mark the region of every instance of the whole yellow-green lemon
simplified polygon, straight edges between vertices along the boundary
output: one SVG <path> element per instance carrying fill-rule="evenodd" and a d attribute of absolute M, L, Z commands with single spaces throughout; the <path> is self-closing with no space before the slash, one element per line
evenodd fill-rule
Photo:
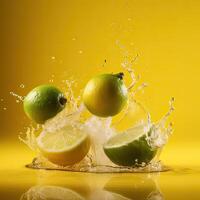
<path fill-rule="evenodd" d="M 116 74 L 101 74 L 96 76 L 89 81 L 86 86 L 83 93 L 83 100 L 85 105 L 90 112 L 96 116 L 105 117 L 113 116 L 119 113 L 127 103 L 128 95 L 127 89 L 123 81 L 123 73 L 120 73 Z"/>

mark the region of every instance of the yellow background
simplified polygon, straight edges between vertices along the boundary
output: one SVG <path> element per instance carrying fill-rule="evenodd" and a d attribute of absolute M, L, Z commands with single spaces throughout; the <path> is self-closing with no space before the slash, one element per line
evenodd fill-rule
<path fill-rule="evenodd" d="M 139 98 L 144 102 L 152 115 L 153 120 L 157 120 L 168 110 L 168 102 L 171 97 L 175 97 L 175 106 L 176 110 L 171 119 L 174 123 L 174 133 L 162 155 L 162 160 L 171 167 L 192 168 L 190 172 L 184 170 L 179 173 L 168 172 L 160 177 L 163 186 L 164 196 L 171 200 L 177 190 L 181 194 L 184 180 L 188 185 L 188 194 L 195 192 L 200 183 L 196 178 L 199 173 L 200 160 L 199 156 L 200 150 L 199 117 L 200 105 L 199 85 L 200 63 L 199 49 L 200 43 L 200 0 L 168 0 L 164 1 L 154 0 L 103 0 L 99 1 L 79 0 L 0 0 L 0 100 L 0 118 L 1 162 L 2 174 L 9 174 L 13 179 L 13 184 L 5 182 L 6 176 L 1 183 L 5 188 L 14 187 L 19 182 L 23 185 L 36 183 L 27 180 L 35 180 L 36 173 L 29 170 L 23 169 L 23 165 L 31 161 L 33 155 L 25 146 L 18 141 L 18 135 L 29 122 L 23 111 L 21 103 L 16 103 L 14 97 L 8 94 L 12 91 L 23 96 L 36 85 L 47 83 L 53 79 L 56 86 L 63 88 L 62 80 L 73 78 L 77 80 L 76 94 L 81 89 L 90 77 L 101 72 L 120 72 L 123 59 L 123 54 L 116 42 L 120 43 L 132 56 L 140 55 L 133 66 L 136 74 L 141 75 L 141 82 L 147 82 L 149 86 L 145 90 L 144 94 L 139 94 Z M 26 181 L 20 182 L 22 176 Z M 25 88 L 19 87 L 23 83 Z M 105 58 L 107 62 L 104 64 Z"/>

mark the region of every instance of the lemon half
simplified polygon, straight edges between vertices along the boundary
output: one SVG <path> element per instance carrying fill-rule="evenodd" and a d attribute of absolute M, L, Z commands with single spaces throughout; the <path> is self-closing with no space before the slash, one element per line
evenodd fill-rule
<path fill-rule="evenodd" d="M 44 131 L 38 136 L 37 141 L 38 147 L 42 155 L 47 158 L 51 162 L 56 164 L 62 166 L 72 165 L 79 162 L 85 157 L 88 152 L 90 148 L 90 139 L 88 134 L 84 132 L 79 129 L 74 128 L 70 127 L 65 127 L 58 130 L 57 131 L 49 132 Z"/>

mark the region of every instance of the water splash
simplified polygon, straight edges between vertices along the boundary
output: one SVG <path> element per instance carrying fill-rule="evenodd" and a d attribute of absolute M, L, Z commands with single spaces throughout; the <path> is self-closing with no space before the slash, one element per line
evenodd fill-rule
<path fill-rule="evenodd" d="M 15 101 L 18 102 L 16 103 L 23 102 L 24 98 L 24 96 L 19 95 L 12 91 L 11 90 L 10 95 L 11 95 L 15 97 L 17 101 L 18 100 L 20 102 Z"/>
<path fill-rule="evenodd" d="M 103 172 L 148 172 L 163 171 L 169 169 L 164 166 L 161 163 L 158 159 L 154 160 L 148 165 L 145 164 L 137 168 L 116 166 L 106 157 L 103 151 L 102 145 L 111 137 L 119 133 L 111 127 L 111 119 L 102 120 L 96 117 L 92 117 L 88 119 L 85 123 L 80 123 L 81 108 L 79 112 L 75 112 L 69 115 L 65 111 L 61 115 L 56 116 L 57 120 L 53 119 L 47 122 L 43 127 L 43 131 L 55 131 L 60 128 L 67 123 L 73 128 L 73 126 L 82 126 L 90 135 L 92 143 L 90 151 L 86 157 L 80 162 L 72 166 L 61 167 L 51 163 L 44 158 L 40 155 L 35 159 L 31 165 L 28 165 L 28 167 L 36 168 L 49 169 L 54 169 L 70 171 L 75 171 L 96 172 L 94 173 Z M 159 129 L 155 129 L 153 136 L 149 140 L 152 146 L 155 145 L 156 144 L 161 149 L 166 143 L 166 137 L 170 133 L 167 131 L 161 133 Z M 32 150 L 37 151 L 37 146 L 35 133 L 35 129 L 34 128 L 30 129 L 27 129 L 26 136 L 25 138 L 20 137 L 21 140 L 29 146 Z M 154 145 L 153 140 L 156 139 L 156 143 Z M 146 126 L 144 128 L 148 129 L 150 127 Z M 158 134 L 162 135 L 158 137 Z"/>
<path fill-rule="evenodd" d="M 86 157 L 80 162 L 72 166 L 62 167 L 51 163 L 45 158 L 39 154 L 28 167 L 40 169 L 54 169 L 68 171 L 72 171 L 93 172 L 97 173 L 104 172 L 149 172 L 164 171 L 170 169 L 162 165 L 157 156 L 151 163 L 147 165 L 144 163 L 139 167 L 135 168 L 131 167 L 125 167 L 117 166 L 110 161 L 106 156 L 103 151 L 102 145 L 111 137 L 120 133 L 115 129 L 116 125 L 112 124 L 112 118 L 108 118 L 104 119 L 93 116 L 86 117 L 87 111 L 82 103 L 79 107 L 75 98 L 72 91 L 68 90 L 71 96 L 71 99 L 65 109 L 56 116 L 46 122 L 42 128 L 43 131 L 50 132 L 58 130 L 66 125 L 69 126 L 69 130 L 75 126 L 79 127 L 85 131 L 90 135 L 92 143 L 90 151 Z M 141 121 L 139 122 L 144 124 L 144 132 L 148 133 L 151 128 L 152 134 L 147 140 L 152 147 L 161 149 L 167 142 L 169 136 L 172 130 L 170 125 L 166 129 L 165 126 L 166 122 L 171 113 L 174 110 L 172 102 L 175 100 L 172 98 L 169 111 L 167 113 L 162 119 L 155 123 L 151 122 L 150 116 L 147 112 L 148 120 Z M 20 136 L 20 140 L 29 146 L 33 150 L 39 153 L 37 150 L 37 146 L 35 132 L 42 127 L 34 128 L 33 126 L 28 128 L 26 132 L 25 137 Z M 71 82 L 68 82 L 69 87 L 71 87 Z M 128 116 L 124 115 L 122 120 Z M 131 109 L 131 107 L 128 107 L 127 111 Z M 122 122 L 119 120 L 118 124 Z"/>
<path fill-rule="evenodd" d="M 152 122 L 150 114 L 143 104 L 139 102 L 135 99 L 135 94 L 140 91 L 143 91 L 147 84 L 143 83 L 136 88 L 136 85 L 140 77 L 135 75 L 135 71 L 131 68 L 139 56 L 137 55 L 132 58 L 122 45 L 117 41 L 116 43 L 120 48 L 123 51 L 124 59 L 120 66 L 128 73 L 131 79 L 131 82 L 128 87 L 129 95 L 129 102 L 117 121 L 112 117 L 104 119 L 93 116 L 86 109 L 81 101 L 81 96 L 75 97 L 73 90 L 73 86 L 77 83 L 73 80 L 62 80 L 66 90 L 65 95 L 68 100 L 68 103 L 63 111 L 58 114 L 53 118 L 49 120 L 41 127 L 29 127 L 24 134 L 20 134 L 20 140 L 26 144 L 30 148 L 38 153 L 38 157 L 34 159 L 32 163 L 28 167 L 40 169 L 54 169 L 70 171 L 100 172 L 151 172 L 168 170 L 169 168 L 163 166 L 159 159 L 159 156 L 173 130 L 171 122 L 167 127 L 166 124 L 168 119 L 174 109 L 173 103 L 175 98 L 171 98 L 169 111 L 157 122 Z M 37 148 L 36 133 L 40 130 L 48 132 L 56 131 L 67 125 L 69 129 L 76 126 L 84 130 L 90 135 L 91 141 L 91 148 L 87 156 L 80 162 L 72 166 L 62 167 L 49 162 L 47 159 L 41 156 Z M 138 124 L 143 125 L 145 134 L 151 131 L 150 135 L 146 134 L 148 144 L 153 148 L 159 148 L 158 154 L 148 165 L 144 163 L 137 168 L 117 166 L 110 161 L 103 152 L 103 144 L 111 137 L 121 132 L 119 127 L 125 125 L 129 124 L 129 127 L 125 127 L 124 130 L 137 126 Z M 14 93 L 11 94 L 15 96 L 23 101 L 23 97 L 19 96 Z M 136 111 L 138 111 L 138 118 L 133 119 L 136 115 Z"/>
<path fill-rule="evenodd" d="M 18 135 L 19 140 L 26 144 L 31 150 L 36 151 L 38 150 L 37 146 L 36 137 L 37 133 L 42 129 L 41 125 L 37 124 L 39 125 L 36 125 L 35 127 L 32 125 L 28 126 L 30 127 L 25 127 L 25 132 L 20 132 L 19 137 Z"/>
<path fill-rule="evenodd" d="M 169 103 L 169 110 L 158 122 L 154 123 L 151 124 L 151 120 L 149 118 L 149 123 L 151 127 L 151 134 L 148 138 L 147 136 L 147 141 L 152 148 L 163 148 L 164 146 L 167 142 L 169 138 L 169 137 L 172 133 L 173 132 L 172 123 L 168 123 L 170 124 L 166 127 L 166 124 L 169 117 L 174 110 L 174 104 L 173 106 L 174 101 L 174 97 L 173 99 L 172 97 Z"/>
<path fill-rule="evenodd" d="M 21 88 L 25 88 L 25 85 L 24 84 L 20 84 L 19 88 L 20 87 Z"/>

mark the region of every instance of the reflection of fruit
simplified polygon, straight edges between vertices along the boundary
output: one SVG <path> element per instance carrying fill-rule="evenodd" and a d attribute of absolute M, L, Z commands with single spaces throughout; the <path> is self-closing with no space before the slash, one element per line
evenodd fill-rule
<path fill-rule="evenodd" d="M 120 74 L 102 74 L 95 77 L 88 82 L 84 90 L 83 96 L 83 100 L 85 105 L 89 111 L 93 114 L 101 117 L 105 117 L 112 116 L 117 114 L 122 110 L 125 105 L 127 101 L 127 89 L 123 82 L 123 73 L 118 73 Z"/>
<path fill-rule="evenodd" d="M 89 178 L 90 178 L 88 174 L 84 175 L 80 173 L 70 173 L 66 176 L 63 177 L 63 173 L 59 173 L 61 172 L 56 170 L 55 171 L 51 171 L 51 173 L 44 173 L 40 174 L 40 176 L 37 180 L 38 185 L 53 185 L 59 187 L 67 188 L 79 194 L 83 197 L 86 198 L 90 195 L 91 191 L 91 189 L 89 183 L 90 182 Z"/>
<path fill-rule="evenodd" d="M 53 163 L 63 166 L 70 165 L 72 165 L 80 161 L 85 157 L 89 150 L 90 146 L 90 140 L 88 134 L 84 133 L 84 132 L 70 126 L 71 127 L 65 127 L 57 131 L 53 132 L 42 132 L 38 138 L 37 139 L 38 146 L 43 156 Z"/>
<path fill-rule="evenodd" d="M 156 193 L 161 195 L 154 181 L 146 176 L 140 174 L 138 175 L 119 175 L 110 179 L 105 185 L 104 188 L 105 190 L 110 192 L 114 194 L 114 196 L 120 196 L 128 199 L 141 200 L 146 200 L 153 194 L 151 193 Z M 163 198 L 159 198 L 160 200 Z"/>
<path fill-rule="evenodd" d="M 24 108 L 25 112 L 29 118 L 34 120 L 37 123 L 43 123 L 48 119 L 53 117 L 64 108 L 67 100 L 66 99 L 61 91 L 60 91 L 56 88 L 50 85 L 42 85 L 35 88 L 30 92 L 28 94 L 25 98 L 24 101 Z"/>
<path fill-rule="evenodd" d="M 84 198 L 74 191 L 67 188 L 55 186 L 36 186 L 31 188 L 26 192 L 26 193 L 22 195 L 20 199 L 23 200 L 83 200 Z"/>
<path fill-rule="evenodd" d="M 143 163 L 147 164 L 152 160 L 156 153 L 156 149 L 152 149 L 150 145 L 148 143 L 146 139 L 146 136 L 145 129 L 144 125 L 140 125 L 130 129 L 129 129 L 125 132 L 117 135 L 108 140 L 106 144 L 104 146 L 104 151 L 105 153 L 114 164 L 125 166 L 135 166 L 140 165 Z M 149 133 L 147 134 L 150 134 L 150 130 Z"/>

